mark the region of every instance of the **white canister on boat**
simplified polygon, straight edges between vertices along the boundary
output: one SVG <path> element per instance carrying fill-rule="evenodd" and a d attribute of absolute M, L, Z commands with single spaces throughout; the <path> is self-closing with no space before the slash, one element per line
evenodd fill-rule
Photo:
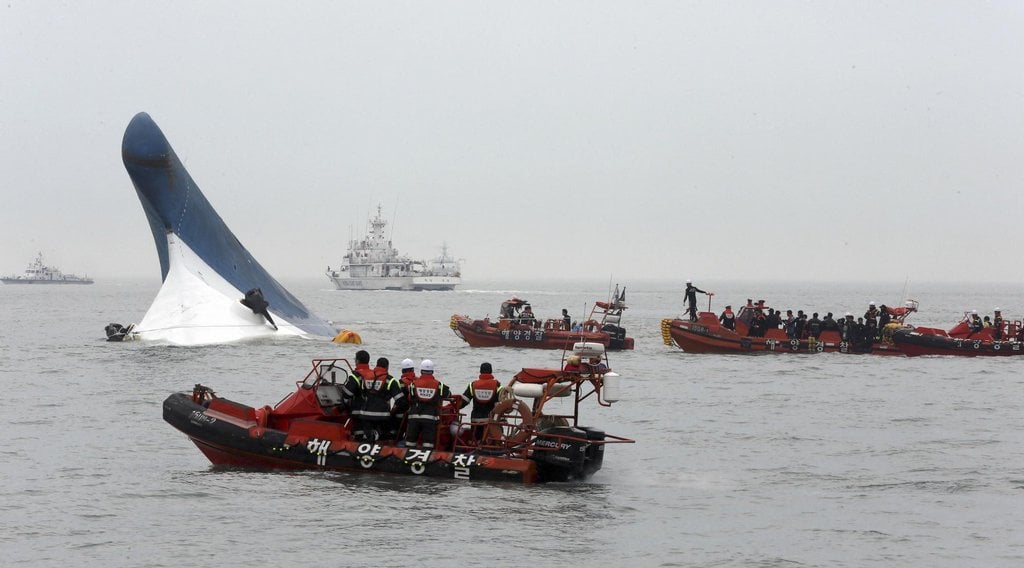
<path fill-rule="evenodd" d="M 521 383 L 517 382 L 512 385 L 512 391 L 515 396 L 522 398 L 540 398 L 543 394 L 544 385 L 531 383 Z"/>
<path fill-rule="evenodd" d="M 548 397 L 563 397 L 568 396 L 572 393 L 573 383 L 567 382 L 562 383 L 553 383 L 548 390 Z"/>
<path fill-rule="evenodd" d="M 603 374 L 601 398 L 606 402 L 616 402 L 620 400 L 621 392 L 621 375 L 612 371 L 610 371 Z"/>

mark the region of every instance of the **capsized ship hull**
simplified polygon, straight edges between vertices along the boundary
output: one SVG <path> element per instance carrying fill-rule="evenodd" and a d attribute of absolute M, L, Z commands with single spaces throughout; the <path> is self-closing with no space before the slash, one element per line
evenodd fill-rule
<path fill-rule="evenodd" d="M 267 336 L 298 335 L 333 337 L 338 331 L 333 325 L 313 313 L 266 271 L 225 224 L 184 167 L 160 129 L 147 113 L 138 113 L 126 128 L 122 145 L 122 158 L 150 226 L 161 268 L 162 287 L 143 319 L 133 330 L 134 338 L 162 341 L 184 345 L 213 344 Z M 253 289 L 259 289 L 269 306 L 266 317 L 239 303 Z"/>

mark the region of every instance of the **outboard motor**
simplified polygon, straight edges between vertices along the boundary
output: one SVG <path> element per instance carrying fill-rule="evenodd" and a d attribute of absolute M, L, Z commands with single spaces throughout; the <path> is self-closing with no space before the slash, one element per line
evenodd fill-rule
<path fill-rule="evenodd" d="M 275 330 L 278 329 L 268 310 L 269 304 L 264 298 L 260 288 L 253 288 L 245 293 L 244 299 L 240 300 L 240 303 L 250 309 L 256 314 L 261 315 L 272 325 Z"/>
<path fill-rule="evenodd" d="M 609 334 L 609 349 L 625 349 L 625 344 L 626 332 L 625 328 L 611 324 L 606 324 L 602 327 L 602 331 Z"/>
<path fill-rule="evenodd" d="M 584 475 L 588 476 L 601 469 L 603 463 L 605 444 L 601 443 L 589 443 L 585 451 Z M 578 428 L 586 432 L 587 439 L 597 442 L 603 442 L 606 436 L 604 431 L 596 427 L 580 426 Z"/>
<path fill-rule="evenodd" d="M 568 426 L 560 426 L 547 429 L 538 433 L 534 441 L 536 448 L 533 452 L 532 457 L 537 464 L 543 478 L 551 480 L 564 481 L 584 476 L 588 447 L 593 445 L 586 442 L 566 439 L 560 436 L 566 436 L 579 439 L 588 439 L 588 433 L 584 430 Z"/>

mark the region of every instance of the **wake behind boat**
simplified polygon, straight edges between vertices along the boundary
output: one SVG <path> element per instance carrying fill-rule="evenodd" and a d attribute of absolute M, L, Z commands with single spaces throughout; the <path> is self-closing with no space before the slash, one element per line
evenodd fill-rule
<path fill-rule="evenodd" d="M 378 205 L 376 217 L 370 221 L 369 233 L 361 240 L 351 240 L 341 265 L 336 269 L 327 266 L 326 274 L 338 290 L 404 290 L 409 291 L 432 290 L 450 291 L 461 283 L 460 263 L 449 255 L 446 243 L 442 247 L 441 254 L 430 261 L 414 260 L 399 253 L 385 233 L 387 222 L 381 217 L 381 207 Z"/>
<path fill-rule="evenodd" d="M 43 256 L 40 251 L 34 261 L 29 264 L 22 275 L 16 275 L 0 278 L 0 282 L 7 284 L 94 284 L 93 280 L 87 276 L 79 276 L 72 274 L 64 274 L 58 268 L 46 265 L 43 260 Z"/>
<path fill-rule="evenodd" d="M 574 370 L 525 368 L 510 381 L 507 390 L 513 396 L 497 403 L 485 423 L 468 423 L 450 400 L 442 402 L 437 410 L 440 420 L 431 446 L 405 447 L 402 433 L 361 439 L 342 385 L 353 369 L 345 359 L 313 359 L 312 368 L 293 393 L 276 405 L 256 408 L 217 396 L 210 388 L 197 384 L 191 393 L 172 393 L 163 404 L 163 419 L 187 435 L 214 465 L 256 468 L 313 469 L 410 475 L 465 480 L 508 480 L 526 483 L 583 479 L 602 468 L 605 444 L 631 441 L 579 423 L 580 402 L 588 398 L 605 407 L 618 400 L 619 376 L 603 365 Z M 579 356 L 604 356 L 600 345 L 576 345 Z M 474 437 L 474 427 L 479 428 L 480 438 Z"/>

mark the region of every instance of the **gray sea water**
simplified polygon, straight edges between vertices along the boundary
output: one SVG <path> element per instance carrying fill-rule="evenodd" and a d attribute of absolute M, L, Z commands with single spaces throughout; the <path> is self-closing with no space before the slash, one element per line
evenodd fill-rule
<path fill-rule="evenodd" d="M 630 283 L 624 323 L 636 341 L 636 351 L 611 354 L 611 366 L 624 377 L 624 399 L 609 409 L 586 407 L 586 422 L 638 442 L 608 447 L 603 469 L 587 482 L 533 486 L 316 472 L 276 473 L 213 469 L 195 447 L 161 419 L 161 403 L 168 394 L 202 382 L 227 397 L 254 405 L 273 404 L 293 389 L 316 356 L 351 356 L 356 348 L 312 340 L 268 341 L 194 348 L 103 341 L 105 323 L 139 321 L 159 287 L 157 282 L 102 282 L 84 287 L 1 286 L 0 375 L 4 389 L 0 452 L 0 563 L 4 566 L 395 566 L 1024 566 L 1024 449 L 1021 359 L 911 358 L 832 354 L 732 356 L 686 354 L 661 342 L 659 321 L 682 311 L 679 283 Z M 491 361 L 502 380 L 523 366 L 557 364 L 558 352 L 469 348 L 447 328 L 450 314 L 495 315 L 500 301 L 513 294 L 531 301 L 539 316 L 555 317 L 563 307 L 578 317 L 592 301 L 608 297 L 607 282 L 468 282 L 456 293 L 338 292 L 323 281 L 284 282 L 315 311 L 361 333 L 372 356 L 432 358 L 442 379 L 459 392 L 474 377 L 480 361 Z M 716 292 L 715 306 L 764 298 L 773 307 L 861 313 L 869 300 L 893 304 L 908 295 L 922 302 L 915 323 L 949 327 L 966 308 L 988 313 L 997 304 L 1014 320 L 1024 314 L 1024 291 L 1011 285 L 942 285 L 862 284 L 696 282 Z"/>

